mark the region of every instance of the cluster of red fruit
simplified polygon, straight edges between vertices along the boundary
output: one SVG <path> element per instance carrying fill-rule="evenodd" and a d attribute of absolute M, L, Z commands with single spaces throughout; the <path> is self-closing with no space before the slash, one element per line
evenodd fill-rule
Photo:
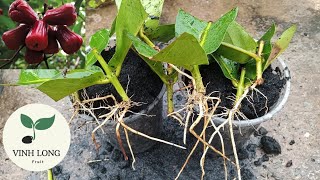
<path fill-rule="evenodd" d="M 12 50 L 17 50 L 24 45 L 26 46 L 25 60 L 30 64 L 41 63 L 44 59 L 45 54 L 55 54 L 59 52 L 59 47 L 58 42 L 65 53 L 72 54 L 78 51 L 82 45 L 83 41 L 79 35 L 71 31 L 67 26 L 73 25 L 76 21 L 77 15 L 74 5 L 70 4 L 65 4 L 58 8 L 47 10 L 42 19 L 40 19 L 33 9 L 29 5 L 25 0 L 16 0 L 10 5 L 8 15 L 14 21 L 20 23 L 20 25 L 14 29 L 8 31 L 3 34 L 2 38 L 7 47 Z"/>

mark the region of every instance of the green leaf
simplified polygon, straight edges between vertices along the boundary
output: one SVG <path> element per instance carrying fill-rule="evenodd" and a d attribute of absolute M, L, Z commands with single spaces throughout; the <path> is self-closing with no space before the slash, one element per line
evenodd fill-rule
<path fill-rule="evenodd" d="M 40 130 L 45 130 L 50 128 L 53 124 L 55 119 L 55 115 L 51 116 L 53 117 L 47 118 L 42 118 L 36 121 L 35 124 L 35 129 Z"/>
<path fill-rule="evenodd" d="M 272 24 L 272 25 L 267 31 L 260 39 L 259 42 L 263 40 L 264 42 L 264 47 L 262 53 L 262 57 L 263 57 L 265 61 L 266 60 L 269 58 L 270 53 L 272 49 L 272 45 L 271 40 L 274 35 L 276 31 L 276 27 L 275 24 Z M 264 63 L 265 65 L 266 61 Z"/>
<path fill-rule="evenodd" d="M 90 47 L 95 49 L 100 53 L 105 49 L 109 42 L 109 38 L 110 30 L 106 29 L 102 29 L 91 36 L 90 43 Z M 86 63 L 86 68 L 87 68 L 93 65 L 97 60 L 94 56 L 92 52 L 90 51 L 87 56 Z"/>
<path fill-rule="evenodd" d="M 252 57 L 247 54 L 240 51 L 231 47 L 236 47 L 250 53 L 256 53 L 257 44 L 253 38 L 243 29 L 243 27 L 234 21 L 233 21 L 228 28 L 227 32 L 223 41 L 223 42 L 219 48 L 218 47 L 217 53 L 228 59 L 238 62 L 242 64 L 243 64 L 249 61 Z"/>
<path fill-rule="evenodd" d="M 148 18 L 145 20 L 144 25 L 145 34 L 148 35 L 153 33 L 153 31 L 155 31 L 159 25 L 159 21 L 162 11 L 164 0 L 140 0 L 141 3 L 146 13 L 148 14 Z M 118 10 L 120 9 L 120 6 L 123 1 L 124 0 L 115 0 Z"/>
<path fill-rule="evenodd" d="M 150 58 L 157 54 L 158 52 L 154 49 L 148 45 L 144 42 L 139 39 L 139 38 L 128 32 L 127 35 L 132 41 L 133 44 L 135 48 L 138 52 L 140 54 L 146 57 Z"/>
<path fill-rule="evenodd" d="M 209 28 L 205 30 L 202 36 L 202 46 L 207 54 L 210 54 L 217 50 L 224 38 L 226 33 L 229 26 L 235 19 L 237 15 L 238 9 L 239 8 L 235 8 L 233 9 L 224 15 L 216 21 L 215 22 L 211 24 Z"/>
<path fill-rule="evenodd" d="M 105 80 L 105 76 L 101 69 L 99 67 L 93 66 L 92 65 L 91 69 L 85 69 L 73 70 L 69 72 L 66 76 L 66 78 L 60 79 L 56 79 L 45 82 L 36 88 L 46 94 L 54 100 L 57 101 L 79 90 L 93 85 L 98 84 L 102 81 Z"/>
<path fill-rule="evenodd" d="M 175 36 L 175 24 L 171 24 L 167 25 L 161 25 L 156 28 L 157 29 L 153 31 L 147 34 L 146 34 L 150 40 L 158 41 L 163 42 L 167 42 L 174 38 Z"/>
<path fill-rule="evenodd" d="M 196 38 L 192 35 L 187 33 L 184 33 L 180 36 L 173 42 L 154 56 L 151 60 L 165 62 L 180 66 L 190 66 L 194 65 L 209 64 L 208 59 L 203 49 L 200 45 Z"/>
<path fill-rule="evenodd" d="M 266 69 L 272 62 L 274 60 L 288 47 L 290 42 L 293 37 L 294 34 L 296 30 L 296 25 L 293 25 L 284 32 L 283 33 L 273 46 L 269 57 L 265 66 L 264 69 Z"/>
<path fill-rule="evenodd" d="M 120 8 L 117 16 L 116 25 L 116 39 L 117 37 L 116 46 L 116 51 L 114 55 L 109 62 L 110 67 L 115 68 L 117 68 L 121 66 L 126 56 L 128 51 L 132 44 L 132 40 L 127 37 L 125 30 L 130 33 L 134 35 L 138 33 L 142 26 L 144 21 L 148 16 L 140 2 L 140 0 L 122 0 Z"/>
<path fill-rule="evenodd" d="M 162 11 L 164 0 L 141 0 L 142 5 L 144 8 L 146 12 L 149 15 L 144 24 L 144 30 L 146 34 L 152 33 L 153 31 L 157 30 L 158 25 L 159 27 L 159 22 Z"/>
<path fill-rule="evenodd" d="M 219 55 L 215 54 L 211 54 L 212 56 L 216 61 L 219 65 L 225 77 L 233 81 L 238 81 L 239 77 L 239 73 L 238 75 L 239 69 L 239 65 L 238 63 L 227 59 Z"/>
<path fill-rule="evenodd" d="M 27 69 L 29 70 L 21 70 L 18 82 L 17 83 L 17 84 L 22 85 L 26 85 L 37 84 L 42 83 L 55 78 L 61 75 L 61 74 L 62 73 L 57 70 L 51 69 L 45 70 L 41 69 L 35 70 Z"/>
<path fill-rule="evenodd" d="M 34 125 L 32 120 L 29 116 L 22 114 L 21 115 L 21 119 L 20 117 L 21 121 L 21 122 L 23 125 L 24 126 L 27 128 L 33 128 L 33 124 Z"/>
<path fill-rule="evenodd" d="M 177 37 L 186 32 L 194 36 L 198 40 L 200 40 L 202 34 L 208 23 L 197 18 L 186 12 L 181 9 L 180 9 L 176 18 L 175 28 L 176 36 Z"/>
<path fill-rule="evenodd" d="M 256 71 L 256 60 L 252 59 L 248 61 L 245 65 L 246 72 L 245 77 L 245 84 L 247 84 L 249 82 L 253 82 L 255 81 L 257 76 Z"/>
<path fill-rule="evenodd" d="M 113 36 L 116 30 L 116 25 L 117 17 L 115 17 L 115 19 L 113 21 L 110 32 L 109 37 Z"/>

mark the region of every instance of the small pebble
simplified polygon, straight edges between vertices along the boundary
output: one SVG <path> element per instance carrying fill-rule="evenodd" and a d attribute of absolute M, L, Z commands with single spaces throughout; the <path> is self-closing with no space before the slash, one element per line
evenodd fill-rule
<path fill-rule="evenodd" d="M 101 173 L 104 174 L 108 171 L 107 170 L 105 167 L 102 167 L 100 170 Z"/>
<path fill-rule="evenodd" d="M 262 128 L 259 128 L 259 130 L 254 132 L 254 136 L 263 136 L 267 134 L 268 132 L 264 127 L 260 127 Z"/>
<path fill-rule="evenodd" d="M 281 154 L 281 147 L 279 143 L 273 138 L 268 136 L 263 136 L 261 139 L 261 147 L 266 154 L 274 154 L 276 155 Z"/>
<path fill-rule="evenodd" d="M 289 145 L 291 145 L 295 144 L 295 140 L 291 140 L 289 143 Z"/>
<path fill-rule="evenodd" d="M 291 167 L 293 163 L 292 164 L 292 160 L 291 160 L 286 163 L 286 167 Z"/>

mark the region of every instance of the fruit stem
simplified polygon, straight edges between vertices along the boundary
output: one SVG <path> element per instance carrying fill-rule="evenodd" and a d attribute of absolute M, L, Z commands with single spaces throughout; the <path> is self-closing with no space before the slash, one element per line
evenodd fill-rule
<path fill-rule="evenodd" d="M 111 69 L 104 59 L 103 58 L 98 52 L 96 49 L 93 49 L 92 51 L 94 55 L 97 59 L 101 65 L 107 76 L 107 78 L 115 88 L 118 93 L 122 98 L 123 101 L 129 101 L 130 99 L 127 94 L 126 92 L 119 81 L 116 75 Z"/>
<path fill-rule="evenodd" d="M 13 63 L 14 59 L 18 56 L 20 52 L 25 46 L 26 45 L 24 45 L 20 47 L 14 54 L 10 59 L 0 59 L 0 61 L 9 61 L 7 63 L 3 64 L 0 68 L 1 69 L 9 64 Z"/>
<path fill-rule="evenodd" d="M 139 32 L 140 39 L 141 37 L 143 39 L 145 43 L 147 43 L 150 47 L 155 48 L 155 46 L 153 42 L 144 34 L 143 29 L 142 27 Z"/>

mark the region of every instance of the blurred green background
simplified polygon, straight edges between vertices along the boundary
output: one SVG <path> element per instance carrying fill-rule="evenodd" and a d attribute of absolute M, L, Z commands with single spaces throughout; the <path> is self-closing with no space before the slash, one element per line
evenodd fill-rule
<path fill-rule="evenodd" d="M 70 55 L 65 54 L 62 50 L 48 59 L 48 64 L 51 69 L 60 69 L 69 68 L 67 69 L 83 68 L 85 61 L 85 44 L 83 44 L 81 48 L 76 54 Z M 73 26 L 69 27 L 71 30 L 83 37 L 83 42 L 87 42 L 85 40 L 85 0 L 47 0 L 49 6 L 56 8 L 66 3 L 73 3 L 77 9 L 78 17 L 76 22 Z M 8 16 L 8 11 L 10 4 L 15 0 L 0 0 L 0 7 L 3 11 L 3 15 L 0 18 L 0 35 L 2 36 L 4 32 L 16 27 L 18 24 L 12 21 Z M 44 61 L 37 67 L 34 65 L 28 65 L 24 59 L 25 47 L 20 53 L 17 60 L 12 64 L 3 68 L 10 69 L 33 69 L 31 68 L 45 69 L 47 68 Z M 0 43 L 0 59 L 10 59 L 16 51 L 9 50 L 5 45 L 1 37 Z M 36 13 L 40 13 L 41 14 L 44 10 L 44 4 L 45 0 L 28 0 L 29 5 L 34 9 Z M 6 62 L 0 61 L 0 66 Z"/>

